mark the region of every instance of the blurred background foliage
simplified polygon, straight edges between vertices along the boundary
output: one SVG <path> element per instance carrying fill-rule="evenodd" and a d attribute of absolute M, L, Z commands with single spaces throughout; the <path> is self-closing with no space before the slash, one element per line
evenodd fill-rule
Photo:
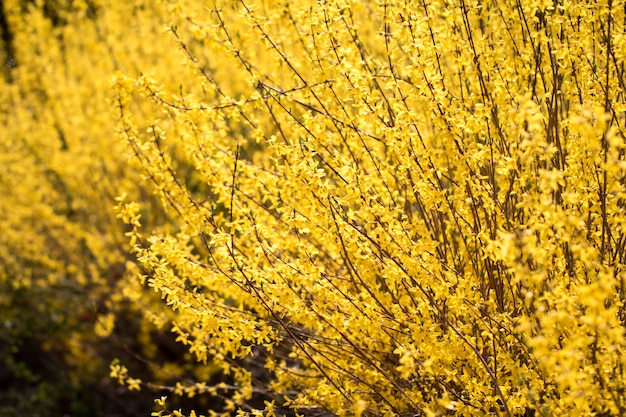
<path fill-rule="evenodd" d="M 117 116 L 108 95 L 110 78 L 117 70 L 136 75 L 147 72 L 166 77 L 172 60 L 180 59 L 163 35 L 165 23 L 162 7 L 151 1 L 102 2 L 95 0 L 6 0 L 0 3 L 0 264 L 0 415 L 4 417 L 21 416 L 115 416 L 148 415 L 153 406 L 154 392 L 135 393 L 131 402 L 117 382 L 109 378 L 109 364 L 116 359 L 123 361 L 134 378 L 148 378 L 156 384 L 199 374 L 210 381 L 211 367 L 184 366 L 185 352 L 168 330 L 162 332 L 146 315 L 163 314 L 160 297 L 134 280 L 125 281 L 131 267 L 126 227 L 114 214 L 115 197 L 123 193 L 150 203 L 143 210 L 145 222 L 157 228 L 167 220 L 149 189 L 133 178 L 141 177 L 127 161 L 125 145 L 118 140 L 114 128 Z M 134 110 L 144 111 L 139 104 Z"/>

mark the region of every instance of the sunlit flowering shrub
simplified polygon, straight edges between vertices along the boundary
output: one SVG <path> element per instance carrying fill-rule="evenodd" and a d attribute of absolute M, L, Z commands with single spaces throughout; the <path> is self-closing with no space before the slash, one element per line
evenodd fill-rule
<path fill-rule="evenodd" d="M 169 231 L 142 227 L 141 200 L 120 198 L 117 213 L 132 227 L 131 240 L 146 284 L 160 294 L 176 313 L 173 330 L 200 362 L 213 363 L 236 380 L 234 386 L 207 386 L 202 380 L 179 385 L 178 393 L 228 395 L 225 412 L 245 411 L 254 392 L 267 396 L 266 414 L 285 406 L 305 415 L 623 415 L 626 411 L 624 341 L 625 171 L 624 151 L 626 34 L 624 8 L 613 1 L 340 1 L 217 1 L 203 8 L 190 1 L 167 1 L 171 22 L 168 29 L 181 63 L 170 71 L 194 70 L 194 76 L 172 83 L 149 74 L 132 79 L 120 73 L 112 80 L 119 113 L 119 134 L 170 215 Z M 151 101 L 158 118 L 149 119 L 131 110 L 136 92 Z"/>
<path fill-rule="evenodd" d="M 625 7 L 614 0 L 582 1 L 289 1 L 249 0 L 202 2 L 193 1 L 7 0 L 0 3 L 0 302 L 0 385 L 18 375 L 21 384 L 0 392 L 0 415 L 43 413 L 43 404 L 61 413 L 95 413 L 62 394 L 79 385 L 114 393 L 101 379 L 104 373 L 127 388 L 121 403 L 157 398 L 155 415 L 208 414 L 398 415 L 615 416 L 626 414 L 624 359 L 625 154 Z M 36 385 L 52 369 L 63 382 Z M 20 410 L 12 406 L 19 395 L 33 402 Z"/>

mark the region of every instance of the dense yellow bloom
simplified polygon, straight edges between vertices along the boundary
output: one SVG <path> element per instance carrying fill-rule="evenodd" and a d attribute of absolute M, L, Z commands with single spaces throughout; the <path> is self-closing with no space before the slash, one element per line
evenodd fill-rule
<path fill-rule="evenodd" d="M 624 412 L 623 337 L 624 95 L 624 9 L 611 2 L 471 2 L 467 1 L 397 2 L 218 2 L 206 11 L 189 2 L 171 0 L 170 31 L 195 79 L 181 79 L 181 93 L 167 94 L 167 79 L 139 77 L 133 90 L 152 98 L 154 110 L 168 116 L 153 121 L 145 134 L 124 118 L 132 112 L 122 104 L 121 136 L 129 145 L 172 216 L 172 230 L 135 243 L 139 262 L 149 271 L 148 285 L 160 292 L 177 314 L 175 330 L 200 361 L 242 358 L 264 362 L 276 380 L 268 386 L 292 408 L 303 411 L 319 407 L 338 415 L 440 415 L 452 409 L 459 415 L 489 414 L 522 415 L 532 409 L 542 415 L 620 414 Z M 254 387 L 249 368 L 242 373 L 241 407 Z"/>
<path fill-rule="evenodd" d="M 124 364 L 113 362 L 110 375 L 132 390 L 147 387 L 186 400 L 203 396 L 221 398 L 220 410 L 195 410 L 213 415 L 278 415 L 287 407 L 303 414 L 364 415 L 626 415 L 624 359 L 626 223 L 625 102 L 626 15 L 616 1 L 459 0 L 403 1 L 217 0 L 209 5 L 189 0 L 101 2 L 75 1 L 48 17 L 42 1 L 26 7 L 14 0 L 15 12 L 7 17 L 16 30 L 17 62 L 0 84 L 2 129 L 0 186 L 0 284 L 13 290 L 77 285 L 100 316 L 90 324 L 95 336 L 78 329 L 62 345 L 70 353 L 117 332 L 124 308 L 138 316 L 140 356 L 157 357 L 150 335 L 171 330 L 187 354 L 158 368 L 152 381 L 131 377 Z M 162 396 L 153 415 L 183 415 L 182 409 L 169 411 Z M 56 310 L 64 303 L 53 297 Z"/>

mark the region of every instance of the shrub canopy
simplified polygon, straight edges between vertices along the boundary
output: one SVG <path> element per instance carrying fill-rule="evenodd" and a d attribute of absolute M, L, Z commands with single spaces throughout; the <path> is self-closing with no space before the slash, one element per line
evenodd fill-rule
<path fill-rule="evenodd" d="M 153 335 L 170 328 L 185 352 L 160 368 L 179 378 L 177 383 L 159 374 L 136 375 L 122 362 L 113 362 L 110 374 L 130 388 L 165 390 L 180 402 L 170 405 L 161 397 L 155 415 L 179 415 L 193 406 L 180 397 L 215 397 L 211 413 L 299 413 L 307 415 L 625 415 L 624 339 L 625 173 L 625 8 L 612 1 L 327 1 L 217 0 L 208 6 L 189 0 L 98 5 L 83 32 L 70 24 L 50 31 L 63 34 L 34 79 L 22 62 L 37 62 L 34 56 L 19 57 L 10 73 L 14 104 L 0 113 L 12 123 L 5 159 L 28 157 L 26 172 L 15 163 L 5 173 L 0 208 L 21 207 L 0 220 L 5 261 L 0 281 L 39 282 L 24 266 L 34 261 L 42 269 L 41 289 L 55 284 L 47 270 L 75 271 L 74 283 L 107 301 L 110 314 L 100 314 L 98 331 L 105 338 L 121 323 L 114 306 L 126 305 L 143 331 L 139 349 L 154 363 Z M 85 271 L 106 271 L 113 265 L 124 265 L 110 297 L 96 273 L 81 281 Z M 44 25 L 30 23 L 29 42 L 40 41 Z M 100 55 L 108 57 L 102 69 L 85 75 L 80 62 L 93 69 Z M 86 186 L 81 172 L 94 172 L 95 186 Z M 69 115 L 63 103 L 71 103 L 85 114 Z M 38 227 L 26 221 L 34 215 L 46 219 Z M 117 137 L 99 130 L 116 123 Z M 53 78 L 44 68 L 68 68 Z M 21 99 L 19 87 L 34 96 Z"/>
<path fill-rule="evenodd" d="M 463 1 L 420 2 L 297 1 L 284 4 L 268 1 L 218 2 L 204 11 L 184 2 L 172 3 L 170 32 L 179 45 L 184 64 L 197 72 L 175 95 L 166 92 L 157 78 L 117 79 L 121 132 L 173 217 L 171 232 L 154 234 L 135 223 L 134 245 L 148 284 L 161 294 L 177 313 L 174 330 L 200 361 L 211 361 L 236 374 L 240 389 L 232 407 L 242 406 L 255 389 L 272 390 L 282 404 L 309 414 L 321 409 L 337 415 L 438 415 L 442 414 L 559 415 L 619 414 L 624 413 L 623 328 L 624 184 L 624 9 L 611 2 Z M 131 90 L 145 94 L 165 117 L 136 123 L 125 106 Z M 119 213 L 134 222 L 136 210 L 122 202 Z M 271 384 L 257 385 L 261 364 L 271 376 Z M 245 366 L 233 368 L 232 358 L 248 358 Z"/>

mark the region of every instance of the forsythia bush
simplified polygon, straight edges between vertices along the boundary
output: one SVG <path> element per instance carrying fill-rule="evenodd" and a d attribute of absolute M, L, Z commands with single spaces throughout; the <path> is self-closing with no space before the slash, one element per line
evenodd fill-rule
<path fill-rule="evenodd" d="M 556 0 L 307 1 L 237 0 L 193 1 L 5 0 L 0 6 L 3 69 L 0 90 L 0 385 L 18 377 L 26 390 L 40 377 L 23 368 L 43 366 L 23 358 L 42 357 L 49 369 L 64 368 L 70 385 L 88 381 L 98 391 L 103 367 L 114 382 L 157 398 L 155 415 L 210 414 L 396 415 L 615 416 L 626 414 L 625 339 L 626 176 L 625 105 L 626 9 L 614 0 L 580 1 Z M 26 415 L 31 408 L 11 409 L 15 391 L 0 395 L 0 415 Z M 54 396 L 44 387 L 28 398 L 40 404 Z M 57 413 L 89 415 L 90 410 L 57 408 Z"/>
<path fill-rule="evenodd" d="M 233 379 L 232 385 L 207 386 L 202 380 L 178 385 L 178 394 L 229 395 L 224 412 L 252 412 L 248 402 L 258 393 L 268 398 L 264 412 L 270 415 L 284 407 L 306 415 L 488 415 L 521 416 L 623 415 L 626 411 L 626 387 L 624 350 L 626 225 L 625 96 L 626 18 L 624 8 L 615 1 L 463 0 L 421 1 L 216 1 L 204 9 L 189 0 L 169 0 L 170 36 L 178 46 L 181 63 L 170 71 L 194 70 L 194 76 L 172 83 L 150 74 L 131 79 L 119 73 L 113 81 L 121 137 L 170 216 L 169 230 L 144 227 L 140 200 L 120 197 L 117 212 L 132 227 L 131 242 L 143 272 L 137 277 L 161 295 L 176 313 L 173 330 L 199 362 L 212 363 Z M 152 120 L 131 110 L 139 93 L 159 117 Z"/>

